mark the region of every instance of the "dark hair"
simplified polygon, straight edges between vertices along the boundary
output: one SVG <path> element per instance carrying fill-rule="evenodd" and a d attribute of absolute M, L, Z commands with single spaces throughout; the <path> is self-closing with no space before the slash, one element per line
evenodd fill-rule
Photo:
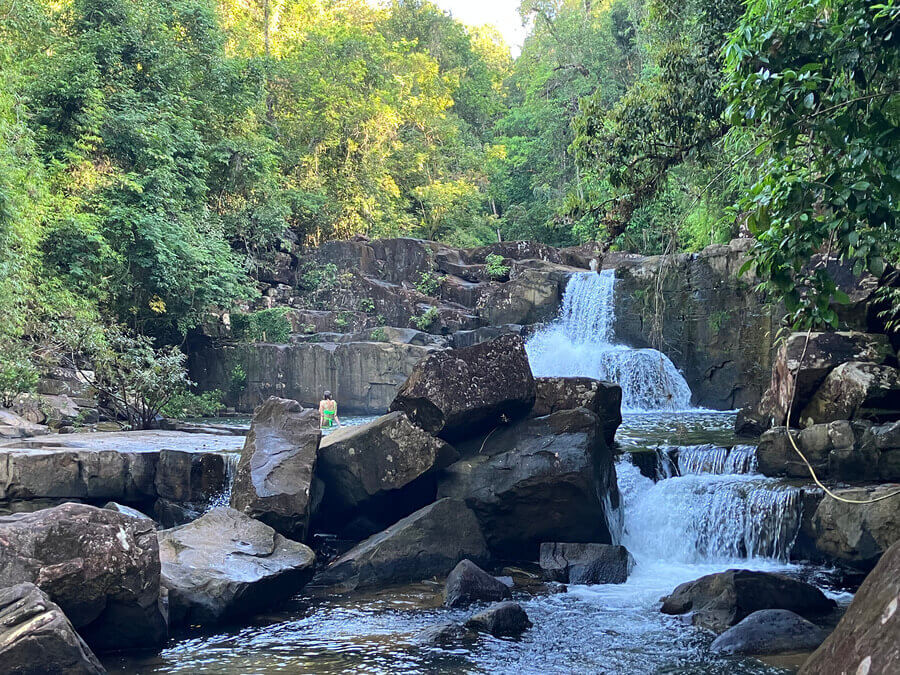
<path fill-rule="evenodd" d="M 327 399 L 331 399 L 332 397 L 331 392 L 326 390 L 325 392 L 324 390 L 324 398 Z"/>

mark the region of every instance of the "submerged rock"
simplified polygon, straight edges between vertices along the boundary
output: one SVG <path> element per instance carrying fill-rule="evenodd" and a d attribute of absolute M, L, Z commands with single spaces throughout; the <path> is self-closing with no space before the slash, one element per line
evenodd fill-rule
<path fill-rule="evenodd" d="M 416 581 L 434 576 L 446 576 L 463 558 L 483 562 L 488 558 L 487 546 L 475 515 L 461 500 L 441 499 L 402 519 L 384 531 L 372 536 L 351 549 L 331 563 L 315 580 L 316 585 L 334 585 L 344 590 Z"/>
<path fill-rule="evenodd" d="M 517 637 L 533 625 L 524 609 L 517 602 L 507 601 L 493 605 L 484 611 L 474 615 L 465 623 L 466 627 L 479 632 L 489 633 L 496 637 Z"/>
<path fill-rule="evenodd" d="M 160 645 L 167 635 L 166 615 L 160 603 L 160 562 L 155 528 L 150 520 L 133 518 L 113 511 L 80 504 L 68 503 L 33 513 L 0 517 L 0 585 L 11 585 L 23 582 L 34 583 L 59 605 L 87 642 L 95 649 L 106 650 Z"/>
<path fill-rule="evenodd" d="M 296 401 L 271 397 L 255 410 L 250 430 L 246 438 L 232 487 L 231 506 L 249 517 L 260 520 L 286 536 L 299 540 L 305 539 L 309 523 L 311 496 L 311 484 L 321 437 L 318 410 L 304 409 Z"/>
<path fill-rule="evenodd" d="M 0 590 L 0 662 L 3 672 L 18 675 L 99 675 L 106 672 L 89 648 L 79 636 L 59 606 L 52 602 L 45 593 L 31 583 L 23 583 Z"/>
<path fill-rule="evenodd" d="M 816 649 L 827 638 L 827 632 L 793 612 L 779 609 L 755 611 L 716 638 L 710 648 L 710 652 L 737 655 L 760 655 L 810 651 Z"/>
<path fill-rule="evenodd" d="M 493 602 L 507 599 L 512 596 L 508 586 L 483 570 L 470 560 L 462 560 L 449 574 L 446 581 L 444 593 L 444 604 L 449 607 L 458 607 L 481 601 Z"/>
<path fill-rule="evenodd" d="M 419 362 L 390 405 L 391 411 L 404 411 L 413 423 L 432 433 L 449 439 L 477 435 L 478 431 L 494 428 L 504 419 L 514 419 L 525 416 L 530 410 L 535 400 L 535 385 L 522 339 L 515 335 L 507 335 L 474 346 L 435 352 Z"/>
<path fill-rule="evenodd" d="M 459 624 L 448 622 L 428 627 L 420 631 L 416 636 L 416 642 L 425 646 L 431 646 L 442 647 L 451 646 L 460 642 L 473 638 L 474 636 L 470 630 Z"/>
<path fill-rule="evenodd" d="M 324 498 L 318 513 L 319 519 L 327 523 L 346 522 L 360 516 L 387 525 L 434 500 L 435 490 L 435 471 L 447 466 L 459 457 L 453 447 L 410 423 L 404 412 L 393 412 L 365 425 L 341 428 L 325 437 L 319 450 L 315 474 L 324 483 Z"/>
<path fill-rule="evenodd" d="M 716 632 L 721 632 L 736 624 L 754 612 L 765 609 L 786 609 L 807 618 L 819 616 L 831 612 L 837 604 L 815 587 L 783 575 L 756 571 L 732 569 L 725 572 L 708 575 L 680 585 L 669 596 L 663 597 L 662 613 L 677 615 L 690 613 L 693 624 L 707 628 Z"/>
<path fill-rule="evenodd" d="M 228 507 L 221 507 L 212 510 L 190 524 L 158 532 L 163 585 L 168 591 L 172 624 L 208 624 L 263 610 L 289 598 L 301 589 L 312 578 L 315 555 L 307 546 L 287 539 L 265 524 Z"/>
<path fill-rule="evenodd" d="M 619 584 L 626 582 L 634 562 L 625 546 L 593 543 L 553 543 L 545 542 L 540 545 L 540 564 L 545 580 L 574 584 Z"/>
<path fill-rule="evenodd" d="M 593 412 L 581 408 L 557 412 L 545 417 L 525 420 L 499 430 L 485 439 L 478 452 L 455 463 L 446 469 L 438 487 L 438 496 L 462 499 L 476 514 L 494 555 L 513 559 L 536 559 L 541 542 L 563 539 L 575 542 L 610 542 L 610 536 L 605 517 L 605 501 L 615 508 L 619 500 L 612 457 L 604 441 L 599 419 Z"/>
<path fill-rule="evenodd" d="M 885 554 L 857 591 L 849 607 L 834 631 L 800 668 L 799 675 L 822 675 L 828 673 L 883 675 L 900 672 L 900 543 L 895 543 Z"/>
<path fill-rule="evenodd" d="M 609 446 L 613 443 L 616 431 L 622 420 L 621 413 L 622 389 L 617 384 L 586 377 L 535 377 L 536 399 L 532 412 L 532 416 L 544 416 L 558 411 L 581 407 L 586 408 L 597 414 L 600 419 L 605 441 Z"/>

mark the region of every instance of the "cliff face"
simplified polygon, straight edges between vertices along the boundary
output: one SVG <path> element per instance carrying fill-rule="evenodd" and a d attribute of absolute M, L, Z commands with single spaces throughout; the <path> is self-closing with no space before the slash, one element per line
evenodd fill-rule
<path fill-rule="evenodd" d="M 436 349 L 473 344 L 503 332 L 528 334 L 532 326 L 555 319 L 570 275 L 587 270 L 597 251 L 588 246 L 560 250 L 533 242 L 505 242 L 475 249 L 457 249 L 431 241 L 402 239 L 331 241 L 303 256 L 273 259 L 261 283 L 262 297 L 253 309 L 285 307 L 291 335 L 284 344 L 240 342 L 224 322 L 212 327 L 191 353 L 191 376 L 204 388 L 218 388 L 228 392 L 229 404 L 247 412 L 271 394 L 314 404 L 326 388 L 334 393 L 347 413 L 382 413 L 419 358 Z M 712 246 L 700 253 L 664 257 L 609 253 L 602 257 L 603 268 L 616 268 L 616 340 L 635 347 L 655 346 L 665 352 L 683 372 L 694 393 L 695 405 L 727 410 L 758 400 L 770 377 L 774 314 L 754 291 L 752 279 L 736 278 L 748 240 L 737 240 L 728 246 Z M 655 344 L 652 336 L 657 296 L 662 299 L 662 344 Z M 234 378 L 236 368 L 244 373 L 243 385 Z"/>

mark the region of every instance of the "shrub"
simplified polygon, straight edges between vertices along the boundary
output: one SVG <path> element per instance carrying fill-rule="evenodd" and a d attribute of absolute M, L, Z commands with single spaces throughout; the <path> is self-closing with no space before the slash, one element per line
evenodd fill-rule
<path fill-rule="evenodd" d="M 388 342 L 387 334 L 383 327 L 377 327 L 370 332 L 370 340 L 377 342 Z"/>
<path fill-rule="evenodd" d="M 285 307 L 279 307 L 248 313 L 236 313 L 232 315 L 232 330 L 235 338 L 249 342 L 268 342 L 283 343 L 288 341 L 291 331 L 291 325 L 287 316 L 289 309 Z"/>
<path fill-rule="evenodd" d="M 185 388 L 173 395 L 159 412 L 166 417 L 179 418 L 212 416 L 222 411 L 224 407 L 222 402 L 223 392 L 219 390 L 213 390 L 201 393 L 194 393 Z"/>
<path fill-rule="evenodd" d="M 247 383 L 247 375 L 245 370 L 242 365 L 236 364 L 232 369 L 230 375 L 229 390 L 228 392 L 231 397 L 236 398 L 246 389 Z"/>
<path fill-rule="evenodd" d="M 370 313 L 374 311 L 375 307 L 374 301 L 370 298 L 361 298 L 358 303 L 358 307 L 359 311 L 366 313 Z"/>
<path fill-rule="evenodd" d="M 439 289 L 441 283 L 442 277 L 438 275 L 435 275 L 428 271 L 425 271 L 421 273 L 419 280 L 415 285 L 416 290 L 427 296 L 434 296 L 435 292 Z"/>
<path fill-rule="evenodd" d="M 485 258 L 485 269 L 489 276 L 494 279 L 499 279 L 507 276 L 510 271 L 510 267 L 504 263 L 504 258 L 497 254 L 488 254 Z"/>
<path fill-rule="evenodd" d="M 338 284 L 338 269 L 336 265 L 332 263 L 327 263 L 323 265 L 316 265 L 311 263 L 305 266 L 304 271 L 300 277 L 300 286 L 307 291 L 326 290 L 336 287 Z"/>
<path fill-rule="evenodd" d="M 431 307 L 420 315 L 410 319 L 411 323 L 419 330 L 424 331 L 428 329 L 438 318 L 438 311 L 436 307 Z"/>
<path fill-rule="evenodd" d="M 21 394 L 33 392 L 39 378 L 38 371 L 31 361 L 28 350 L 23 344 L 0 344 L 0 350 L 4 355 L 0 363 L 0 405 L 7 407 L 12 406 L 16 398 Z"/>

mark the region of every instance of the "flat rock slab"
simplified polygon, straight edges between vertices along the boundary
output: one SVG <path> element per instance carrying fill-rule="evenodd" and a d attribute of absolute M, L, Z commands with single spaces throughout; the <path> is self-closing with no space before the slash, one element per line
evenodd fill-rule
<path fill-rule="evenodd" d="M 739 622 L 754 612 L 766 609 L 786 609 L 807 618 L 829 614 L 837 605 L 814 586 L 780 574 L 735 569 L 709 575 L 680 585 L 670 595 L 663 598 L 662 612 L 668 614 L 690 614 L 693 623 L 719 633 Z"/>
<path fill-rule="evenodd" d="M 737 655 L 766 655 L 815 650 L 827 638 L 827 632 L 791 611 L 774 609 L 754 612 L 738 623 L 717 637 L 710 647 L 710 652 Z"/>
<path fill-rule="evenodd" d="M 550 581 L 575 584 L 619 584 L 626 582 L 634 562 L 625 546 L 594 543 L 555 543 L 545 542 L 540 546 L 540 564 L 544 578 Z"/>
<path fill-rule="evenodd" d="M 820 675 L 828 673 L 845 673 L 879 675 L 886 675 L 900 672 L 900 541 L 888 549 L 860 587 L 843 617 L 833 632 L 801 668 L 798 675 Z"/>
<path fill-rule="evenodd" d="M 304 409 L 297 401 L 271 397 L 255 410 L 250 430 L 246 438 L 232 488 L 231 506 L 249 516 L 263 521 L 282 534 L 297 540 L 305 540 L 309 522 L 311 499 L 311 487 L 321 436 L 319 413 L 313 409 Z"/>
<path fill-rule="evenodd" d="M 287 539 L 265 524 L 228 507 L 221 507 L 212 510 L 193 522 L 158 533 L 163 585 L 169 592 L 170 613 L 172 624 L 208 624 L 263 610 L 289 598 L 301 589 L 312 576 L 315 556 L 307 546 Z"/>
<path fill-rule="evenodd" d="M 343 591 L 417 581 L 431 577 L 447 575 L 461 560 L 468 559 L 483 562 L 489 557 L 487 546 L 475 515 L 461 500 L 442 499 L 402 519 L 387 529 L 365 540 L 331 563 L 315 580 L 316 585 L 332 585 Z"/>
<path fill-rule="evenodd" d="M 451 440 L 461 437 L 477 435 L 480 430 L 493 428 L 504 419 L 514 419 L 524 416 L 530 411 L 535 399 L 535 385 L 522 339 L 516 335 L 506 335 L 474 346 L 436 352 L 419 361 L 389 407 L 391 411 L 404 411 L 412 422 L 429 432 Z"/>
<path fill-rule="evenodd" d="M 113 511 L 80 504 L 68 503 L 33 513 L 0 517 L 0 586 L 29 582 L 36 584 L 60 607 L 90 645 L 97 650 L 123 649 L 159 645 L 167 636 L 166 616 L 160 602 L 160 565 L 156 531 L 151 521 L 135 518 Z"/>
<path fill-rule="evenodd" d="M 106 672 L 95 656 L 77 633 L 59 606 L 52 602 L 47 595 L 32 583 L 23 583 L 0 589 L 0 661 L 4 672 L 19 675 L 99 675 Z"/>

